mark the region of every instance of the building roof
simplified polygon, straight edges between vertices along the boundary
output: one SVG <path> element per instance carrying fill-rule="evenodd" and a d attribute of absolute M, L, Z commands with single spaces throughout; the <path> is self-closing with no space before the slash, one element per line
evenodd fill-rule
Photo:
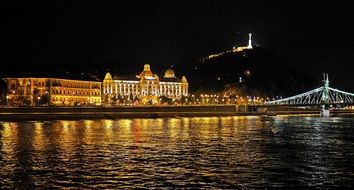
<path fill-rule="evenodd" d="M 118 76 L 116 75 L 112 78 L 115 80 L 122 80 L 135 81 L 139 81 L 139 79 L 135 76 Z"/>
<path fill-rule="evenodd" d="M 165 78 L 160 78 L 160 82 L 181 82 L 181 79 L 177 78 L 167 78 L 163 77 Z"/>
<path fill-rule="evenodd" d="M 174 69 L 167 69 L 164 75 L 164 78 L 176 78 L 175 74 L 173 70 Z"/>
<path fill-rule="evenodd" d="M 112 80 L 112 77 L 110 73 L 108 71 L 105 76 L 104 80 Z"/>
<path fill-rule="evenodd" d="M 142 71 L 138 78 L 149 78 L 154 77 L 154 76 L 150 69 L 150 65 L 149 64 L 145 64 L 144 66 L 144 70 Z"/>

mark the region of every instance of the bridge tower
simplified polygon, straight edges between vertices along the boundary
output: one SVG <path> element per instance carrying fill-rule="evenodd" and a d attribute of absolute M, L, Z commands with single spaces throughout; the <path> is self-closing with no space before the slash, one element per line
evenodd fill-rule
<path fill-rule="evenodd" d="M 330 102 L 329 87 L 329 83 L 328 72 L 326 75 L 324 72 L 323 77 L 324 75 L 323 82 L 323 87 L 321 100 L 322 106 L 320 114 L 323 117 L 329 117 L 330 115 Z"/>

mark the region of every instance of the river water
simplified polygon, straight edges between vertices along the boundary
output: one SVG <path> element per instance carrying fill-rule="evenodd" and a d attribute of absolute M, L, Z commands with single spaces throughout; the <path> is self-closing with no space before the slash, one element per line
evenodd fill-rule
<path fill-rule="evenodd" d="M 329 118 L 298 116 L 257 117 L 217 117 L 141 119 L 93 120 L 72 120 L 0 122 L 0 188 L 17 188 L 21 189 L 44 188 L 90 189 L 105 188 L 113 189 L 122 188 L 155 188 L 159 189 L 170 188 L 224 189 L 293 188 L 306 187 L 323 189 L 344 187 L 349 188 L 354 186 L 354 117 L 333 117 Z"/>

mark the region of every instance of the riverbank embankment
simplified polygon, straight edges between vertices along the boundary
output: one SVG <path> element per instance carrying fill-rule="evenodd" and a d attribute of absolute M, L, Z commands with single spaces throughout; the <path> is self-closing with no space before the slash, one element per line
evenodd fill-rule
<path fill-rule="evenodd" d="M 319 115 L 319 110 L 308 110 L 274 111 L 270 112 L 264 111 L 241 111 L 234 105 L 199 105 L 197 106 L 151 106 L 103 107 L 10 107 L 0 108 L 0 120 L 42 120 L 65 119 L 103 119 L 126 118 L 151 118 L 174 117 L 200 117 L 223 116 L 229 116 L 266 115 L 270 116 L 278 115 L 307 114 Z M 354 114 L 354 111 L 337 111 L 332 114 Z"/>

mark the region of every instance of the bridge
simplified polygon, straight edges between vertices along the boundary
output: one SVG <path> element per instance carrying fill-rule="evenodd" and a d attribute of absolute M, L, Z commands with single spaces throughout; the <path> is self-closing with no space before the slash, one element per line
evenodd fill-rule
<path fill-rule="evenodd" d="M 323 85 L 324 86 L 309 91 L 304 93 L 293 96 L 286 98 L 270 101 L 265 102 L 265 105 L 274 106 L 286 106 L 284 105 L 291 106 L 322 106 L 321 112 L 321 116 L 328 117 L 330 113 L 331 106 L 338 105 L 346 106 L 349 105 L 354 105 L 354 94 L 329 87 L 329 83 L 328 74 L 324 74 Z"/>

